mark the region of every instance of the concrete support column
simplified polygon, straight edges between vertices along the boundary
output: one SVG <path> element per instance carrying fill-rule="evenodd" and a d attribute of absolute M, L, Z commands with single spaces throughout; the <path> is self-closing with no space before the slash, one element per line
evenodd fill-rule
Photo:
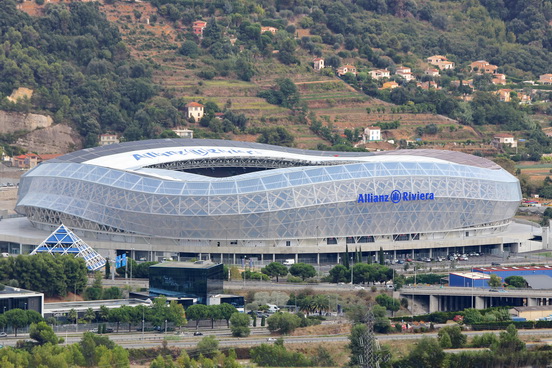
<path fill-rule="evenodd" d="M 481 255 L 482 251 L 482 247 L 483 246 L 479 245 L 479 250 L 478 251 Z"/>
<path fill-rule="evenodd" d="M 537 303 L 537 298 L 527 298 L 527 306 L 535 306 L 539 305 Z"/>
<path fill-rule="evenodd" d="M 395 249 L 393 252 L 393 258 L 394 260 L 397 259 L 397 253 Z"/>
<path fill-rule="evenodd" d="M 439 297 L 434 295 L 429 295 L 429 313 L 433 313 L 434 312 L 439 311 Z"/>
<path fill-rule="evenodd" d="M 414 259 L 415 258 L 415 254 L 414 249 L 412 249 L 411 254 L 411 258 Z"/>
<path fill-rule="evenodd" d="M 485 303 L 485 301 L 483 297 L 476 296 L 475 299 L 475 309 L 484 309 L 486 308 Z"/>
<path fill-rule="evenodd" d="M 199 256 L 199 260 L 202 260 L 202 254 L 200 251 Z"/>
<path fill-rule="evenodd" d="M 431 248 L 429 248 L 429 258 L 432 258 L 433 256 L 433 249 Z"/>
<path fill-rule="evenodd" d="M 275 253 L 273 253 L 273 257 L 271 258 L 273 258 L 273 262 L 276 262 L 276 257 Z"/>
<path fill-rule="evenodd" d="M 233 257 L 233 263 L 235 266 L 236 262 L 236 255 L 234 252 Z"/>
<path fill-rule="evenodd" d="M 298 263 L 298 253 L 296 253 L 295 256 L 295 263 Z"/>
<path fill-rule="evenodd" d="M 317 253 L 317 265 L 320 266 L 320 253 Z"/>
<path fill-rule="evenodd" d="M 504 252 L 504 245 L 502 242 L 499 246 L 499 252 L 502 253 Z"/>
<path fill-rule="evenodd" d="M 261 266 L 264 266 L 264 255 L 265 254 L 261 253 Z"/>

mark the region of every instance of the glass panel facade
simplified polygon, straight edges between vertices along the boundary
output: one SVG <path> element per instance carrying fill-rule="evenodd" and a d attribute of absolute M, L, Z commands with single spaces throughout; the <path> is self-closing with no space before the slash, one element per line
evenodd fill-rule
<path fill-rule="evenodd" d="M 150 289 L 150 293 L 154 295 L 164 295 L 168 297 L 197 298 L 199 304 L 206 304 L 208 296 L 223 293 L 223 264 L 217 264 L 208 266 L 198 265 L 190 263 L 188 267 L 176 266 L 172 267 L 166 264 L 150 267 L 150 274 L 149 279 Z"/>

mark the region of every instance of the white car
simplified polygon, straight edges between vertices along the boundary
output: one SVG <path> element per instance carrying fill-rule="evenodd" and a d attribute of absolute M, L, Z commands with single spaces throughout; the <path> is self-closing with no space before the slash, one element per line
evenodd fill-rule
<path fill-rule="evenodd" d="M 278 341 L 276 340 L 278 339 L 271 337 L 267 338 L 267 341 L 272 342 Z"/>

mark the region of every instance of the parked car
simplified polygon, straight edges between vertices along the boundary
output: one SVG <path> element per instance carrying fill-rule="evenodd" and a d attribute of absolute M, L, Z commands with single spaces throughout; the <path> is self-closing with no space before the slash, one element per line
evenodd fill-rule
<path fill-rule="evenodd" d="M 0 332 L 0 337 L 6 337 L 9 335 L 5 332 Z"/>
<path fill-rule="evenodd" d="M 195 331 L 193 335 L 196 336 L 203 336 L 203 333 L 198 331 Z"/>
<path fill-rule="evenodd" d="M 494 266 L 500 266 L 501 264 L 497 262 L 492 262 L 491 265 Z"/>
<path fill-rule="evenodd" d="M 277 339 L 272 337 L 268 337 L 270 338 L 267 338 L 267 341 L 271 342 L 275 342 Z"/>

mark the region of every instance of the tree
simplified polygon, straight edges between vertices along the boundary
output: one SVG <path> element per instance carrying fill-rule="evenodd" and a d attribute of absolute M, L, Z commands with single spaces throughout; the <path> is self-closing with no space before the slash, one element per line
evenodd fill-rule
<path fill-rule="evenodd" d="M 218 347 L 219 343 L 215 336 L 205 336 L 198 342 L 197 347 L 197 352 L 207 357 L 213 357 L 218 351 Z"/>
<path fill-rule="evenodd" d="M 394 312 L 399 310 L 400 308 L 400 301 L 385 294 L 381 294 L 376 297 L 376 302 L 380 305 L 386 308 L 386 309 Z"/>
<path fill-rule="evenodd" d="M 510 286 L 512 286 L 518 288 L 526 288 L 528 284 L 527 283 L 527 282 L 523 277 L 519 276 L 508 276 L 510 277 L 506 277 L 504 281 Z"/>
<path fill-rule="evenodd" d="M 343 282 L 343 283 L 351 281 L 350 280 L 350 271 L 343 265 L 339 264 L 330 269 L 329 273 L 331 280 L 331 282 L 336 283 Z"/>
<path fill-rule="evenodd" d="M 507 353 L 515 353 L 524 350 L 526 346 L 524 342 L 520 340 L 518 334 L 517 330 L 513 324 L 510 324 L 505 331 L 501 332 L 499 336 L 498 344 L 495 349 L 497 352 L 506 354 Z"/>
<path fill-rule="evenodd" d="M 232 335 L 235 337 L 245 337 L 249 336 L 250 332 L 249 323 L 250 325 L 250 319 L 249 315 L 237 312 L 232 315 L 230 319 Z"/>
<path fill-rule="evenodd" d="M 220 306 L 220 310 L 221 318 L 225 319 L 227 323 L 228 328 L 229 326 L 230 319 L 233 314 L 237 312 L 237 310 L 233 305 L 226 303 L 222 303 Z"/>
<path fill-rule="evenodd" d="M 95 320 L 96 318 L 96 313 L 92 308 L 88 308 L 85 313 L 84 318 L 85 321 L 91 322 Z"/>
<path fill-rule="evenodd" d="M 489 286 L 492 287 L 496 288 L 497 287 L 501 287 L 502 285 L 502 280 L 499 276 L 495 274 L 491 274 L 488 283 Z"/>
<path fill-rule="evenodd" d="M 199 56 L 200 50 L 196 43 L 190 40 L 184 41 L 179 51 L 180 54 L 191 58 L 195 58 Z"/>
<path fill-rule="evenodd" d="M 78 319 L 78 315 L 77 311 L 73 308 L 72 309 L 71 308 L 67 314 L 67 318 L 70 322 L 71 321 L 76 324 Z"/>
<path fill-rule="evenodd" d="M 207 306 L 202 304 L 196 304 L 189 306 L 186 310 L 186 315 L 188 319 L 196 322 L 196 329 L 198 328 L 199 322 L 199 321 L 203 319 L 207 319 L 209 315 L 209 311 Z"/>
<path fill-rule="evenodd" d="M 271 127 L 262 129 L 261 134 L 257 140 L 257 142 L 262 143 L 274 145 L 284 146 L 291 147 L 294 141 L 294 137 L 286 128 L 282 127 Z"/>
<path fill-rule="evenodd" d="M 166 319 L 171 322 L 176 326 L 180 328 L 183 325 L 187 324 L 186 316 L 185 311 L 183 306 L 173 299 L 169 304 Z"/>
<path fill-rule="evenodd" d="M 14 309 L 7 311 L 4 315 L 7 321 L 7 325 L 13 327 L 15 335 L 17 338 L 17 332 L 19 328 L 26 327 L 29 323 L 27 314 L 25 310 L 19 309 Z"/>
<path fill-rule="evenodd" d="M 111 266 L 109 258 L 106 259 L 105 272 L 105 279 L 109 279 L 111 275 Z"/>
<path fill-rule="evenodd" d="M 464 347 L 467 341 L 467 338 L 464 334 L 463 336 L 460 326 L 447 326 L 439 330 L 438 337 L 440 342 L 443 335 L 447 334 L 449 336 L 451 344 L 451 348 L 456 349 Z"/>
<path fill-rule="evenodd" d="M 288 272 L 289 272 L 287 267 L 282 264 L 278 262 L 271 262 L 271 263 L 261 269 L 262 273 L 267 275 L 272 278 L 272 277 L 276 277 L 278 283 L 280 275 L 282 277 L 283 277 L 287 276 Z"/>
<path fill-rule="evenodd" d="M 30 330 L 29 334 L 30 338 L 36 340 L 39 345 L 43 345 L 47 343 L 50 343 L 54 345 L 58 344 L 59 339 L 54 332 L 51 326 L 49 326 L 46 322 L 42 321 L 40 322 L 31 324 Z"/>
<path fill-rule="evenodd" d="M 89 332 L 85 332 L 79 344 L 80 351 L 86 363 L 86 366 L 91 367 L 97 366 L 100 359 L 101 354 L 106 352 L 104 350 L 98 350 L 98 348 L 102 346 L 110 350 L 115 349 L 115 343 L 105 336 L 103 336 Z M 111 364 L 106 366 L 112 366 Z"/>
<path fill-rule="evenodd" d="M 445 359 L 445 354 L 442 349 L 437 340 L 433 338 L 423 337 L 414 347 L 408 355 L 407 360 L 410 364 L 411 367 L 438 368 L 441 368 Z"/>
<path fill-rule="evenodd" d="M 278 312 L 267 318 L 268 330 L 272 332 L 277 332 L 283 334 L 288 334 L 294 331 L 300 325 L 301 319 L 296 315 L 288 313 Z"/>
<path fill-rule="evenodd" d="M 439 345 L 444 349 L 448 349 L 452 348 L 452 344 L 450 336 L 447 332 L 444 332 L 438 336 Z"/>
<path fill-rule="evenodd" d="M 296 263 L 290 267 L 289 271 L 293 276 L 300 277 L 304 280 L 307 278 L 313 277 L 316 275 L 316 271 L 314 267 L 312 265 L 303 263 Z"/>
<path fill-rule="evenodd" d="M 103 290 L 103 296 L 102 298 L 107 300 L 114 299 L 122 299 L 123 297 L 122 290 L 118 287 L 114 286 Z"/>

